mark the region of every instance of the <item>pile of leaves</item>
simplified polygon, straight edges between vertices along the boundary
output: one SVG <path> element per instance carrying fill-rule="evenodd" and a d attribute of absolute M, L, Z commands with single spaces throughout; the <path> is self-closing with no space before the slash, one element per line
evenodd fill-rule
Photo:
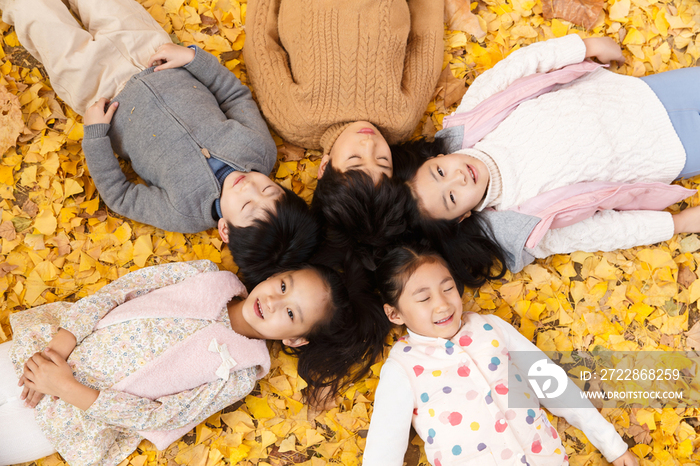
<path fill-rule="evenodd" d="M 167 232 L 119 217 L 104 207 L 89 175 L 80 146 L 83 130 L 81 118 L 57 98 L 41 66 L 25 52 L 9 24 L 0 24 L 0 208 L 0 343 L 12 338 L 8 315 L 48 302 L 79 299 L 132 270 L 162 262 L 210 259 L 226 270 L 238 271 L 231 257 L 214 231 L 191 235 Z M 512 323 L 543 350 L 683 350 L 700 349 L 700 324 L 698 319 L 700 238 L 687 234 L 657 245 L 607 253 L 579 253 L 555 256 L 464 294 L 465 309 L 497 314 Z M 446 14 L 445 71 L 415 135 L 433 136 L 445 115 L 452 111 L 473 79 L 512 51 L 533 42 L 574 33 L 586 36 L 611 36 L 622 45 L 627 63 L 613 71 L 636 76 L 696 65 L 700 54 L 700 4 L 694 0 L 481 0 L 471 3 L 449 0 Z M 162 452 L 146 441 L 122 464 L 137 466 L 164 464 L 212 465 L 360 464 L 381 364 L 374 365 L 372 375 L 352 388 L 321 412 L 303 404 L 300 393 L 305 384 L 296 374 L 295 360 L 272 345 L 272 371 L 245 400 L 217 414 Z M 198 45 L 218 56 L 223 64 L 247 83 L 241 52 L 245 40 L 244 23 L 247 3 L 236 0 L 139 0 L 177 43 Z M 602 410 L 645 465 L 700 463 L 700 441 L 697 403 L 670 408 L 620 408 Z M 320 153 L 289 145 L 277 138 L 279 163 L 272 174 L 278 182 L 309 200 L 313 193 Z M 607 464 L 581 431 L 560 419 L 553 418 L 573 465 Z M 428 464 L 415 435 L 407 453 L 408 465 Z M 699 387 L 693 382 L 686 384 L 686 398 L 697 400 Z M 44 466 L 63 465 L 59 455 L 37 461 Z M 698 180 L 682 181 L 685 187 L 696 188 Z M 697 195 L 685 202 L 696 206 L 700 200 Z"/>

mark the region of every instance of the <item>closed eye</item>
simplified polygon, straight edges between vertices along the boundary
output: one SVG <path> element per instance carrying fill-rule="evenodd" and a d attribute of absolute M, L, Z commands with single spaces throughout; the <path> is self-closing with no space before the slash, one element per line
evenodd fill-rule
<path fill-rule="evenodd" d="M 243 211 L 246 207 L 247 206 L 250 204 L 250 201 L 247 202 L 241 207 L 241 211 Z"/>

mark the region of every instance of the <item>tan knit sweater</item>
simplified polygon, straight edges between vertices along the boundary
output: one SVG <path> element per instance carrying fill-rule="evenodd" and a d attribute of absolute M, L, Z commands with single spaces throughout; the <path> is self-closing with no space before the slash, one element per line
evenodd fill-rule
<path fill-rule="evenodd" d="M 443 60 L 443 0 L 249 0 L 246 24 L 246 41 L 243 51 L 248 73 L 264 115 L 278 134 L 286 140 L 306 148 L 329 150 L 341 130 L 349 123 L 360 120 L 370 121 L 379 129 L 390 144 L 400 142 L 410 137 L 421 117 L 435 88 Z"/>

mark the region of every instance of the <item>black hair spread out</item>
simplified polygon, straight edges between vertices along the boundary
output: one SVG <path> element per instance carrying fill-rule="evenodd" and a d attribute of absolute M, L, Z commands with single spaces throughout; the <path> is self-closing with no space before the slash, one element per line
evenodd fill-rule
<path fill-rule="evenodd" d="M 501 278 L 505 273 L 505 256 L 500 246 L 493 240 L 487 225 L 481 218 L 479 212 L 472 211 L 472 215 L 462 220 L 439 220 L 428 218 L 422 213 L 417 201 L 410 193 L 405 204 L 407 218 L 411 228 L 422 240 L 423 244 L 427 244 L 447 260 L 453 275 L 469 287 L 479 287 L 487 280 Z M 392 147 L 392 158 L 402 161 L 400 169 L 395 171 L 395 178 L 402 181 L 408 186 L 414 177 L 419 167 L 428 159 L 445 153 L 447 149 L 443 141 L 438 138 L 433 144 L 422 139 Z"/>
<path fill-rule="evenodd" d="M 332 314 L 329 320 L 319 323 L 306 337 L 310 343 L 299 347 L 283 347 L 285 352 L 298 356 L 298 373 L 309 385 L 303 392 L 307 401 L 313 404 L 323 403 L 327 399 L 338 395 L 341 389 L 359 380 L 368 374 L 371 367 L 383 353 L 385 339 L 390 329 L 390 324 L 384 315 L 378 295 L 369 288 L 363 268 L 358 264 L 345 264 L 349 267 L 340 273 L 327 265 L 311 262 L 310 267 L 316 270 L 328 285 L 330 290 Z"/>
<path fill-rule="evenodd" d="M 409 227 L 406 216 L 407 203 L 410 199 L 410 190 L 406 184 L 383 176 L 376 185 L 370 176 L 363 171 L 351 170 L 343 173 L 337 170 L 329 163 L 322 178 L 318 182 L 311 208 L 324 223 L 323 239 L 325 248 L 354 256 L 360 261 L 365 269 L 373 271 L 386 248 L 410 235 Z"/>
<path fill-rule="evenodd" d="M 318 245 L 320 226 L 305 201 L 289 189 L 283 188 L 284 194 L 276 201 L 274 213 L 270 213 L 265 219 L 257 219 L 252 226 L 239 228 L 229 224 L 229 238 L 228 247 L 238 267 L 244 284 L 250 290 L 270 276 L 283 271 L 295 268 L 310 259 Z"/>

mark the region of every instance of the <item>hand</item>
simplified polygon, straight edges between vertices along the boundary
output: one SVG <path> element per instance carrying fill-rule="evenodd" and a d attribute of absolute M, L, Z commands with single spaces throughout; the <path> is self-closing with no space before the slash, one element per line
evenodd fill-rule
<path fill-rule="evenodd" d="M 639 464 L 637 459 L 635 455 L 631 452 L 628 449 L 624 454 L 612 462 L 613 466 L 638 466 Z"/>
<path fill-rule="evenodd" d="M 625 63 L 625 58 L 622 53 L 620 46 L 612 39 L 608 37 L 595 37 L 583 39 L 586 49 L 586 58 L 595 58 L 603 64 L 608 64 L 614 61 L 621 65 Z"/>
<path fill-rule="evenodd" d="M 101 98 L 100 100 L 88 108 L 84 116 L 84 121 L 85 125 L 102 124 L 109 124 L 118 106 L 118 102 L 112 102 L 105 112 L 105 108 L 108 102 L 107 98 Z"/>
<path fill-rule="evenodd" d="M 160 46 L 157 52 L 152 56 L 150 58 L 148 62 L 151 66 L 158 64 L 154 71 L 158 71 L 180 67 L 184 66 L 192 61 L 195 55 L 195 50 L 171 43 Z"/>
<path fill-rule="evenodd" d="M 27 381 L 26 375 L 27 371 L 27 367 L 25 363 L 24 370 L 24 374 L 19 378 L 18 386 L 24 387 L 20 396 L 20 400 L 25 400 L 25 406 L 31 408 L 35 408 L 44 396 L 44 394 L 33 389 L 30 389 L 26 383 Z M 31 357 L 43 357 L 41 352 L 37 352 Z"/>
<path fill-rule="evenodd" d="M 27 361 L 23 378 L 25 379 L 24 384 L 28 389 L 44 394 L 61 397 L 70 390 L 71 386 L 77 383 L 73 375 L 72 370 L 66 361 L 55 351 L 47 347 L 43 353 L 38 353 L 34 355 Z"/>
<path fill-rule="evenodd" d="M 700 205 L 695 207 L 687 208 L 672 217 L 674 222 L 674 234 L 685 233 L 700 233 Z"/>

